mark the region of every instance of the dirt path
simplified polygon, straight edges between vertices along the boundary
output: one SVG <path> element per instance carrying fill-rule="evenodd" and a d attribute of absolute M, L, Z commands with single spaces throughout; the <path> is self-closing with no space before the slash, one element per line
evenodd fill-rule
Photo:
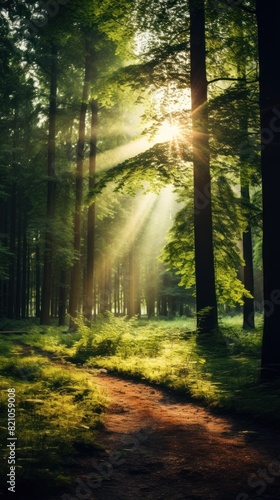
<path fill-rule="evenodd" d="M 151 387 L 145 384 L 132 382 L 113 376 L 104 374 L 97 377 L 97 382 L 111 402 L 106 414 L 105 430 L 99 431 L 98 440 L 107 450 L 94 457 L 82 459 L 79 466 L 80 473 L 76 478 L 76 489 L 72 490 L 74 498 L 96 500 L 180 500 L 221 500 L 280 499 L 280 436 L 278 432 L 245 420 L 218 416 L 190 402 L 183 402 L 168 393 Z"/>

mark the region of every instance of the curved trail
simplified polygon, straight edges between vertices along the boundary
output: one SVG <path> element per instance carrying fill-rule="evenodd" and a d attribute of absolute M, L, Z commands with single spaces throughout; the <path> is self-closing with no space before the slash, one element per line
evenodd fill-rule
<path fill-rule="evenodd" d="M 243 500 L 258 499 L 273 500 L 280 499 L 280 434 L 248 420 L 214 415 L 209 411 L 189 402 L 183 402 L 166 392 L 142 383 L 127 381 L 115 376 L 105 374 L 97 376 L 96 381 L 110 400 L 110 405 L 106 412 L 105 421 L 105 429 L 98 432 L 98 441 L 107 451 L 99 453 L 97 457 L 83 459 L 80 463 L 81 467 L 76 489 L 77 498 L 85 498 L 93 500 L 180 500 Z"/>

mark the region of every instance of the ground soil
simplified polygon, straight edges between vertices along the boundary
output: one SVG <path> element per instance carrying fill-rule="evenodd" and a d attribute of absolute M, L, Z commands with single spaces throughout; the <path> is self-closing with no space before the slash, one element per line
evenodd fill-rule
<path fill-rule="evenodd" d="M 101 372 L 97 378 L 97 383 L 110 399 L 110 404 L 106 412 L 105 428 L 99 431 L 96 439 L 105 450 L 88 455 L 81 451 L 77 466 L 73 468 L 73 486 L 69 492 L 73 499 L 106 500 L 182 500 L 248 500 L 253 499 L 264 500 L 280 500 L 280 431 L 244 418 L 215 414 L 192 402 L 144 383 L 139 383 Z"/>

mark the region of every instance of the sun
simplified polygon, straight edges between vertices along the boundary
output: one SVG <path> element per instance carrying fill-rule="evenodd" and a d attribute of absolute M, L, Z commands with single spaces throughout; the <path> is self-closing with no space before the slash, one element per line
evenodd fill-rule
<path fill-rule="evenodd" d="M 157 133 L 156 138 L 157 142 L 166 142 L 171 141 L 178 140 L 182 133 L 180 129 L 180 126 L 167 120 L 165 120 L 160 127 Z"/>

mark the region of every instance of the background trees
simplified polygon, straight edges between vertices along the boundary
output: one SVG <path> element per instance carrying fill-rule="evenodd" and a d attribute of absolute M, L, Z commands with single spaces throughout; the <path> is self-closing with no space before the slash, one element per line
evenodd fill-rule
<path fill-rule="evenodd" d="M 271 222 L 271 213 L 275 212 L 278 186 L 276 177 L 278 100 L 274 70 L 268 61 L 278 43 L 268 34 L 273 13 L 279 17 L 278 7 L 271 0 L 271 11 L 257 3 L 257 18 L 253 1 L 238 2 L 190 0 L 187 6 L 179 0 L 155 2 L 121 0 L 117 7 L 105 2 L 76 0 L 59 4 L 54 8 L 32 2 L 3 3 L 1 15 L 1 179 L 1 316 L 10 318 L 40 315 L 42 324 L 56 316 L 62 325 L 68 312 L 73 319 L 80 312 L 89 320 L 108 308 L 118 315 L 171 315 L 193 311 L 195 294 L 199 330 L 208 332 L 217 328 L 217 312 L 225 306 L 233 308 L 244 304 L 244 328 L 254 328 L 254 295 L 260 296 L 260 286 L 254 286 L 254 263 L 258 260 L 261 233 L 260 156 L 261 151 L 264 212 L 265 301 L 272 300 L 271 296 L 278 288 L 277 262 L 278 234 Z M 277 326 L 277 298 L 271 315 L 265 315 L 263 366 L 279 363 L 268 353 L 279 351 L 275 333 Z M 263 145 L 259 145 L 258 37 L 259 43 L 261 120 Z"/>

